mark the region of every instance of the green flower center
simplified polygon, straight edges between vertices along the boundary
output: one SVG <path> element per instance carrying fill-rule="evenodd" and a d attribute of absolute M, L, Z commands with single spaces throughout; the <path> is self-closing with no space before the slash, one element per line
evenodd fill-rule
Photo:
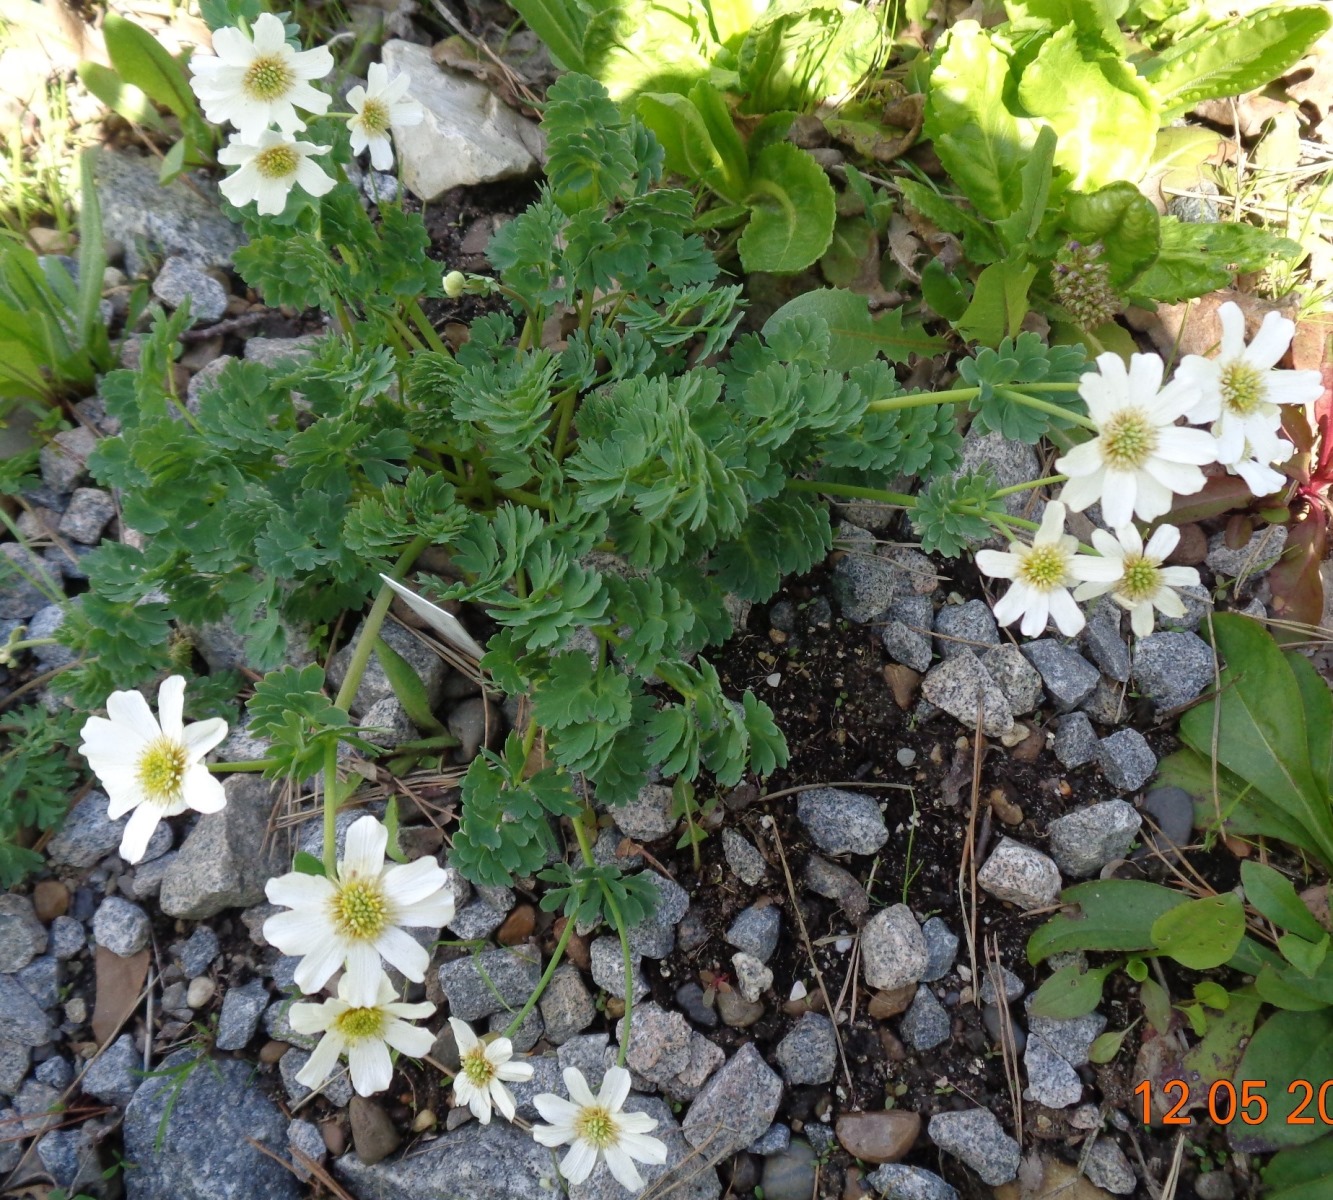
<path fill-rule="evenodd" d="M 163 736 L 149 744 L 138 763 L 138 783 L 148 802 L 166 807 L 179 802 L 187 767 L 187 752 L 182 744 Z"/>
<path fill-rule="evenodd" d="M 1127 408 L 1114 413 L 1101 432 L 1102 454 L 1104 461 L 1113 469 L 1129 471 L 1138 469 L 1156 450 L 1158 443 L 1158 430 L 1143 409 Z"/>
<path fill-rule="evenodd" d="M 1221 393 L 1225 407 L 1230 412 L 1243 417 L 1253 414 L 1266 399 L 1262 372 L 1243 360 L 1228 362 L 1221 370 Z"/>
<path fill-rule="evenodd" d="M 376 99 L 367 99 L 364 104 L 360 116 L 360 122 L 366 134 L 371 137 L 380 136 L 388 132 L 391 122 L 389 107 L 381 101 Z"/>
<path fill-rule="evenodd" d="M 285 179 L 294 175 L 299 165 L 300 157 L 296 150 L 287 145 L 279 144 L 270 147 L 258 153 L 253 161 L 256 168 L 264 178 L 276 180 Z"/>
<path fill-rule="evenodd" d="M 344 937 L 360 940 L 374 940 L 388 924 L 388 904 L 378 884 L 360 880 L 350 880 L 339 888 L 332 901 L 332 919 L 335 927 Z"/>
<path fill-rule="evenodd" d="M 360 1008 L 350 1008 L 335 1018 L 334 1026 L 341 1035 L 349 1041 L 357 1041 L 381 1036 L 385 1022 L 385 1015 L 382 1009 L 375 1007 L 364 1007 Z"/>
<path fill-rule="evenodd" d="M 617 1124 L 612 1114 L 603 1106 L 583 1108 L 575 1119 L 575 1135 L 600 1150 L 612 1145 L 618 1140 Z"/>
<path fill-rule="evenodd" d="M 255 58 L 247 69 L 242 81 L 245 92 L 253 99 L 269 102 L 279 99 L 290 90 L 294 82 L 294 75 L 284 58 L 279 55 L 262 55 Z"/>
<path fill-rule="evenodd" d="M 1023 557 L 1017 573 L 1017 580 L 1039 591 L 1048 591 L 1063 585 L 1067 576 L 1068 552 L 1058 544 L 1044 544 L 1031 547 Z"/>
<path fill-rule="evenodd" d="M 496 1066 L 486 1057 L 485 1046 L 478 1045 L 463 1057 L 461 1063 L 462 1074 L 471 1084 L 478 1088 L 487 1088 L 496 1075 Z"/>
<path fill-rule="evenodd" d="M 1125 574 L 1117 589 L 1122 596 L 1131 601 L 1137 603 L 1150 598 L 1159 590 L 1159 571 L 1156 563 L 1141 556 L 1136 558 L 1126 557 L 1124 564 Z"/>

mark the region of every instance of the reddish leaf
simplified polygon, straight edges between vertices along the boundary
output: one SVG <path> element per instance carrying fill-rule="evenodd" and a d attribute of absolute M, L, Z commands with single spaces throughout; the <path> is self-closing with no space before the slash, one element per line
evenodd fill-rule
<path fill-rule="evenodd" d="M 1227 475 L 1209 477 L 1203 490 L 1192 495 L 1177 496 L 1168 518 L 1172 524 L 1178 525 L 1189 522 L 1206 520 L 1228 512 L 1245 509 L 1252 503 L 1254 498 L 1247 484 L 1239 476 Z"/>
<path fill-rule="evenodd" d="M 1268 577 L 1272 595 L 1272 611 L 1274 616 L 1282 620 L 1317 626 L 1322 618 L 1324 599 L 1323 580 L 1319 569 L 1327 549 L 1327 527 L 1324 510 L 1313 506 L 1306 518 L 1290 526 L 1286 547 L 1279 561 L 1270 571 Z M 1299 633 L 1274 628 L 1274 636 L 1280 641 L 1298 639 Z"/>

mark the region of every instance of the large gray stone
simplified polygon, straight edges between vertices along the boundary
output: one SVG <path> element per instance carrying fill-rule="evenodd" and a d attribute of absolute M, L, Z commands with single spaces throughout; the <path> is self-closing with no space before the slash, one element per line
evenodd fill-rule
<path fill-rule="evenodd" d="M 394 126 L 393 135 L 404 185 L 420 199 L 429 202 L 452 188 L 533 175 L 543 154 L 540 130 L 498 99 L 489 87 L 468 75 L 442 68 L 433 61 L 429 47 L 392 39 L 381 48 L 382 61 L 391 76 L 405 71 L 412 79 L 412 97 L 422 105 L 426 119 L 414 126 Z"/>
<path fill-rule="evenodd" d="M 933 657 L 932 641 L 930 633 L 933 622 L 933 607 L 930 597 L 910 593 L 896 596 L 891 603 L 880 631 L 881 644 L 893 659 L 919 672 L 929 670 Z"/>
<path fill-rule="evenodd" d="M 486 950 L 477 956 L 469 955 L 444 964 L 439 969 L 439 983 L 449 1003 L 449 1015 L 472 1022 L 509 1008 L 515 1012 L 523 1006 L 537 986 L 542 971 L 541 954 L 532 948 Z"/>
<path fill-rule="evenodd" d="M 1206 565 L 1219 575 L 1230 577 L 1250 576 L 1264 572 L 1274 565 L 1285 547 L 1288 532 L 1285 524 L 1266 527 L 1253 533 L 1244 546 L 1234 550 L 1227 545 L 1224 532 L 1214 533 L 1209 540 Z"/>
<path fill-rule="evenodd" d="M 1122 729 L 1099 741 L 1097 759 L 1104 776 L 1115 788 L 1124 792 L 1135 792 L 1150 779 L 1157 767 L 1157 759 L 1143 735 L 1134 729 Z"/>
<path fill-rule="evenodd" d="M 775 905 L 760 906 L 755 905 L 741 911 L 726 932 L 725 939 L 727 943 L 749 954 L 760 961 L 766 963 L 777 947 L 781 926 L 780 912 Z"/>
<path fill-rule="evenodd" d="M 32 1052 L 27 1044 L 0 1035 L 0 1096 L 11 1097 L 17 1093 L 28 1073 Z"/>
<path fill-rule="evenodd" d="M 866 1183 L 887 1200 L 958 1200 L 958 1192 L 937 1175 L 923 1168 L 898 1164 L 883 1164 L 866 1177 Z"/>
<path fill-rule="evenodd" d="M 888 839 L 888 831 L 878 804 L 873 798 L 859 793 L 832 788 L 818 788 L 801 791 L 797 799 L 797 815 L 816 845 L 826 853 L 871 855 L 880 849 Z"/>
<path fill-rule="evenodd" d="M 235 774 L 224 781 L 227 803 L 221 811 L 202 816 L 187 837 L 163 879 L 159 906 L 170 916 L 203 920 L 231 907 L 244 908 L 262 901 L 267 880 L 284 872 L 288 865 L 277 840 L 269 837 L 268 826 L 273 805 L 274 785 L 255 775 Z"/>
<path fill-rule="evenodd" d="M 1053 820 L 1048 828 L 1051 855 L 1063 875 L 1078 878 L 1094 875 L 1108 863 L 1126 855 L 1141 826 L 1141 817 L 1132 805 L 1120 799 L 1097 803 Z"/>
<path fill-rule="evenodd" d="M 788 1083 L 794 1085 L 821 1084 L 829 1082 L 834 1074 L 837 1058 L 837 1044 L 834 1026 L 827 1016 L 818 1013 L 806 1012 L 776 1047 L 775 1056 Z"/>
<path fill-rule="evenodd" d="M 983 1181 L 993 1186 L 1008 1182 L 1016 1177 L 1020 1159 L 1020 1149 L 1017 1142 L 1005 1133 L 997 1117 L 989 1109 L 979 1108 L 964 1111 L 935 1114 L 929 1122 L 928 1134 L 938 1147 L 958 1158 L 975 1171 Z"/>
<path fill-rule="evenodd" d="M 746 1146 L 762 1134 L 772 1122 L 782 1097 L 782 1080 L 766 1065 L 754 1043 L 746 1043 L 709 1081 L 692 1103 L 683 1123 L 684 1136 L 699 1152 L 705 1162 L 712 1163 Z"/>
<path fill-rule="evenodd" d="M 136 1167 L 124 1175 L 129 1200 L 298 1200 L 304 1190 L 284 1166 L 250 1145 L 253 1138 L 281 1156 L 286 1146 L 287 1120 L 259 1087 L 251 1063 L 223 1058 L 197 1064 L 181 1082 L 166 1075 L 143 1081 L 126 1110 L 123 1128 L 126 1156 Z M 198 1052 L 189 1049 L 176 1052 L 157 1066 L 164 1072 L 193 1062 Z"/>
<path fill-rule="evenodd" d="M 994 431 L 983 434 L 973 429 L 964 437 L 962 461 L 958 469 L 959 473 L 985 467 L 991 471 L 996 488 L 1011 487 L 1041 477 L 1040 462 L 1033 446 L 1004 436 L 1000 431 Z M 1032 492 L 1022 491 L 1004 497 L 1000 503 L 1010 515 L 1029 517 L 1034 520 L 1040 520 L 1042 508 L 1040 501 L 1034 504 Z"/>
<path fill-rule="evenodd" d="M 173 255 L 166 260 L 154 281 L 152 288 L 154 297 L 174 310 L 187 304 L 195 325 L 210 324 L 219 320 L 227 310 L 228 293 L 218 281 L 184 255 Z"/>
<path fill-rule="evenodd" d="M 900 1031 L 903 1038 L 916 1050 L 924 1051 L 941 1044 L 951 1038 L 952 1022 L 947 1012 L 928 986 L 920 984 L 912 1003 L 901 1020 Z"/>
<path fill-rule="evenodd" d="M 1193 632 L 1160 632 L 1138 640 L 1135 647 L 1132 666 L 1132 677 L 1141 695 L 1151 700 L 1161 709 L 1174 709 L 1191 702 L 1214 683 L 1216 664 L 1212 648 Z"/>
<path fill-rule="evenodd" d="M 1053 750 L 1059 762 L 1069 770 L 1090 763 L 1096 756 L 1099 740 L 1089 718 L 1085 712 L 1079 711 L 1061 717 L 1056 728 Z"/>
<path fill-rule="evenodd" d="M 873 988 L 891 990 L 919 982 L 927 970 L 929 957 L 924 936 L 915 917 L 906 905 L 899 903 L 880 910 L 865 924 L 861 936 L 862 963 L 867 984 Z"/>
<path fill-rule="evenodd" d="M 981 656 L 986 652 L 987 648 L 997 646 L 1000 641 L 998 629 L 990 607 L 984 600 L 976 599 L 960 605 L 943 605 L 935 616 L 934 631 L 936 635 L 936 647 L 942 658 L 949 659 L 966 648 Z"/>
<path fill-rule="evenodd" d="M 127 1105 L 140 1083 L 134 1072 L 143 1068 L 142 1056 L 137 1052 L 132 1034 L 123 1034 L 109 1046 L 89 1065 L 81 1081 L 81 1091 L 96 1099 L 120 1106 Z"/>
<path fill-rule="evenodd" d="M 32 902 L 28 897 L 15 894 L 0 894 L 0 973 L 13 973 L 21 970 L 46 949 L 48 934 L 36 917 Z"/>
<path fill-rule="evenodd" d="M 641 788 L 636 798 L 628 804 L 604 809 L 610 812 L 620 830 L 629 837 L 640 842 L 652 842 L 671 833 L 679 821 L 671 815 L 672 801 L 672 787 L 651 783 Z"/>
<path fill-rule="evenodd" d="M 948 713 L 970 730 L 976 727 L 979 708 L 982 715 L 982 729 L 986 736 L 1001 737 L 1014 727 L 1014 714 L 1010 701 L 970 648 L 964 647 L 952 657 L 932 668 L 922 682 L 922 694 L 926 700 Z"/>
<path fill-rule="evenodd" d="M 655 1003 L 650 1002 L 635 1008 L 631 1027 L 627 1032 L 623 1017 L 617 1025 L 616 1036 L 623 1043 L 628 1032 L 629 1039 L 626 1054 L 626 1065 L 640 1080 L 659 1085 L 675 1077 L 689 1065 L 692 1029 L 680 1013 L 663 1009 Z"/>
<path fill-rule="evenodd" d="M 0 542 L 0 618 L 14 619 L 26 621 L 52 602 L 53 595 L 63 594 L 43 559 L 18 542 Z"/>
<path fill-rule="evenodd" d="M 554 1045 L 559 1046 L 586 1029 L 597 1017 L 596 1003 L 587 988 L 578 969 L 569 963 L 563 963 L 557 969 L 539 1003 L 547 1039 Z"/>
<path fill-rule="evenodd" d="M 657 898 L 651 910 L 640 923 L 629 928 L 628 937 L 632 953 L 661 960 L 671 953 L 675 946 L 675 928 L 685 916 L 690 906 L 689 894 L 672 880 L 654 871 L 647 871 L 636 877 L 654 889 Z"/>
<path fill-rule="evenodd" d="M 1093 692 L 1100 678 L 1099 672 L 1072 647 L 1053 639 L 1043 639 L 1023 645 L 1022 652 L 1039 672 L 1049 699 L 1058 711 L 1065 712 L 1077 707 Z"/>
<path fill-rule="evenodd" d="M 243 1049 L 254 1036 L 269 1002 L 269 995 L 262 980 L 255 978 L 244 985 L 228 987 L 224 993 L 219 1018 L 216 1040 L 217 1049 L 232 1051 Z"/>
<path fill-rule="evenodd" d="M 981 663 L 1007 699 L 1014 714 L 1021 715 L 1034 711 L 1042 701 L 1042 681 L 1038 672 L 1028 661 L 1017 646 L 1009 643 L 994 646 L 981 655 Z"/>
<path fill-rule="evenodd" d="M 44 1046 L 51 1038 L 51 1029 L 46 1015 L 35 999 L 15 975 L 0 974 L 0 1029 L 6 1039 L 30 1047 Z"/>
<path fill-rule="evenodd" d="M 1006 837 L 1000 841 L 978 873 L 977 880 L 981 887 L 996 898 L 1016 905 L 1026 910 L 1043 908 L 1054 903 L 1059 895 L 1062 883 L 1058 867 L 1049 856 L 1027 845 Z"/>
<path fill-rule="evenodd" d="M 837 530 L 836 541 L 846 553 L 835 563 L 831 580 L 831 588 L 844 617 L 856 623 L 876 622 L 888 612 L 894 599 L 912 591 L 911 583 L 905 571 L 895 562 L 876 552 L 875 541 L 868 531 L 844 522 Z"/>
<path fill-rule="evenodd" d="M 94 941 L 99 945 L 122 957 L 132 956 L 147 945 L 151 934 L 151 923 L 147 914 L 141 907 L 118 896 L 109 896 L 100 905 L 93 919 Z"/>

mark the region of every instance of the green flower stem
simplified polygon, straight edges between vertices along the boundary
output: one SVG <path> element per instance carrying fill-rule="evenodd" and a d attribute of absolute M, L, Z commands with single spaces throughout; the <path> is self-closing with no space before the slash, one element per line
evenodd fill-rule
<path fill-rule="evenodd" d="M 383 584 L 363 625 L 348 665 L 347 673 L 334 701 L 336 707 L 347 711 L 361 681 L 393 597 L 392 589 L 387 584 Z M 336 878 L 337 744 L 335 740 L 330 742 L 325 758 L 324 805 L 324 864 L 328 879 Z M 391 578 L 400 579 L 427 544 L 427 538 L 418 536 L 407 545 L 389 572 Z"/>
<path fill-rule="evenodd" d="M 1057 474 L 1051 476 L 1003 488 L 991 493 L 990 500 L 996 500 L 1028 490 L 1063 483 L 1069 478 L 1065 475 Z"/>
<path fill-rule="evenodd" d="M 575 928 L 576 922 L 572 916 L 567 918 L 564 929 L 549 962 L 534 991 L 525 1004 L 502 1034 L 506 1038 L 512 1038 L 542 996 L 562 959 L 566 948 Z"/>
<path fill-rule="evenodd" d="M 431 349 L 452 357 L 452 353 L 440 337 L 434 327 L 425 315 L 418 300 L 414 299 L 406 306 L 406 312 L 422 335 Z"/>
<path fill-rule="evenodd" d="M 260 772 L 280 766 L 279 760 L 272 759 L 248 760 L 211 763 L 207 765 L 209 771 L 215 773 L 227 773 Z"/>
<path fill-rule="evenodd" d="M 600 883 L 601 889 L 621 943 L 624 975 L 625 1035 L 621 1040 L 617 1061 L 617 1065 L 624 1066 L 632 1027 L 633 995 L 633 965 L 626 926 L 617 901 L 605 883 Z M 583 819 L 585 815 L 590 815 L 590 809 L 575 817 L 572 822 L 585 864 L 590 867 L 595 866 L 595 860 Z"/>
<path fill-rule="evenodd" d="M 884 412 L 951 403 L 964 403 L 975 399 L 982 390 L 978 387 L 963 387 L 933 392 L 908 394 L 871 402 L 866 407 L 866 412 Z M 1034 392 L 1076 392 L 1079 385 L 1075 382 L 1022 384 L 1022 391 L 1010 388 L 997 388 L 996 392 L 1017 403 L 1095 428 L 1088 419 L 1025 393 Z"/>
<path fill-rule="evenodd" d="M 875 501 L 902 508 L 916 508 L 916 498 L 909 495 L 861 486 L 827 481 L 798 479 L 788 481 L 787 487 L 792 490 L 818 494 L 840 496 L 845 498 Z"/>
<path fill-rule="evenodd" d="M 1073 412 L 1049 401 L 1042 400 L 1011 388 L 997 387 L 996 394 L 1012 401 L 1081 426 L 1095 432 L 1099 432 L 1099 427 L 1091 418 Z"/>

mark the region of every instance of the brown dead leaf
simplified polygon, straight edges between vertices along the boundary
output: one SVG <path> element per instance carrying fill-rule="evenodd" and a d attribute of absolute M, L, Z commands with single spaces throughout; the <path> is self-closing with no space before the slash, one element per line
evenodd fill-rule
<path fill-rule="evenodd" d="M 923 251 L 922 244 L 910 221 L 899 212 L 894 212 L 890 218 L 887 234 L 889 252 L 893 260 L 913 283 L 920 283 L 920 274 L 914 263 Z"/>
<path fill-rule="evenodd" d="M 137 1006 L 148 972 L 150 953 L 147 948 L 129 957 L 118 956 L 104 947 L 98 946 L 95 957 L 96 991 L 92 1028 L 98 1045 L 106 1043 Z"/>
<path fill-rule="evenodd" d="M 1176 361 L 1188 354 L 1211 355 L 1220 340 L 1220 325 L 1216 313 L 1224 302 L 1235 302 L 1245 315 L 1247 339 L 1254 335 L 1268 311 L 1278 311 L 1291 318 L 1296 317 L 1293 303 L 1276 303 L 1259 296 L 1234 290 L 1221 290 L 1202 297 L 1171 305 L 1159 304 L 1155 314 L 1132 308 L 1125 314 L 1132 327 L 1149 335 L 1159 353 Z"/>
<path fill-rule="evenodd" d="M 1333 107 L 1333 35 L 1325 35 L 1316 45 L 1315 52 L 1298 63 L 1288 77 L 1297 80 L 1285 86 L 1286 94 L 1298 103 L 1312 111 L 1313 116 L 1311 132 L 1318 128 Z"/>

